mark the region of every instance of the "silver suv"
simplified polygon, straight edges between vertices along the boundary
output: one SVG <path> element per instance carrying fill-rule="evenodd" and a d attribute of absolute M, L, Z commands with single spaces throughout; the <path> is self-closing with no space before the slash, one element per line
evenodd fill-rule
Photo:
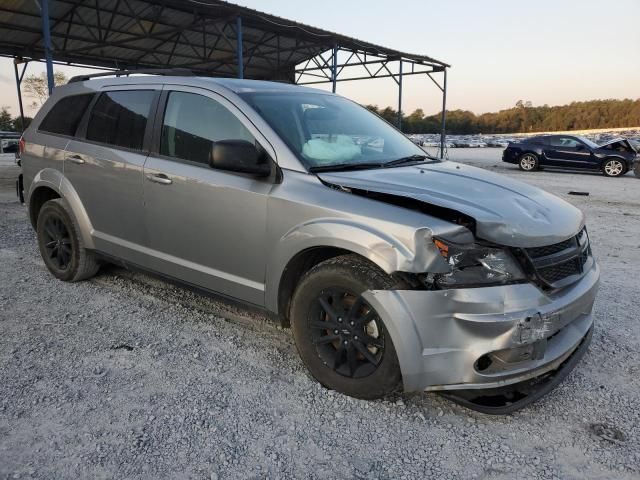
<path fill-rule="evenodd" d="M 506 413 L 529 403 L 555 386 L 581 358 L 590 340 L 593 322 L 591 313 L 599 277 L 581 212 L 566 202 L 529 185 L 465 165 L 433 159 L 385 121 L 350 100 L 321 91 L 281 83 L 186 76 L 123 76 L 116 78 L 77 78 L 54 92 L 25 133 L 20 145 L 25 198 L 45 265 L 57 279 L 80 281 L 95 275 L 102 261 L 123 263 L 214 293 L 263 307 L 291 326 L 299 354 L 312 376 L 327 387 L 360 398 L 375 398 L 397 391 L 441 391 L 457 402 L 487 413 Z"/>

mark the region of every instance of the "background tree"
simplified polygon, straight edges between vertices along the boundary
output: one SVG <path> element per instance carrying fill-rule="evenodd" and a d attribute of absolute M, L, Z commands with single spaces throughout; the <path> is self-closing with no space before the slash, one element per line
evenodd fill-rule
<path fill-rule="evenodd" d="M 9 111 L 9 108 L 3 105 L 0 109 L 0 131 L 13 131 L 13 120 Z"/>
<path fill-rule="evenodd" d="M 33 118 L 25 116 L 24 119 L 24 128 L 22 128 L 22 121 L 20 117 L 17 117 L 13 119 L 13 130 L 17 132 L 21 132 L 27 128 L 33 119 Z"/>
<path fill-rule="evenodd" d="M 370 104 L 365 106 L 368 110 L 377 114 L 379 114 L 379 110 L 377 105 L 372 105 Z"/>
<path fill-rule="evenodd" d="M 33 74 L 26 76 L 22 83 L 25 95 L 34 99 L 30 106 L 31 108 L 36 109 L 40 108 L 49 97 L 47 77 L 44 72 L 38 75 Z M 63 72 L 57 71 L 54 74 L 54 82 L 56 86 L 66 84 L 68 80 L 66 76 Z"/>
<path fill-rule="evenodd" d="M 640 99 L 633 100 L 629 99 L 619 100 L 609 99 L 583 102 L 573 102 L 569 105 L 555 106 L 544 105 L 536 107 L 529 101 L 519 100 L 513 108 L 477 115 L 470 111 L 460 110 L 447 111 L 447 132 L 454 134 L 538 132 L 572 130 L 581 130 L 601 128 L 640 127 Z M 407 133 L 438 133 L 440 129 L 440 113 L 427 116 L 419 109 L 408 116 L 403 116 L 403 131 Z M 381 110 L 376 106 L 367 106 L 370 110 L 375 111 L 393 124 L 397 123 L 397 112 L 390 107 Z"/>
<path fill-rule="evenodd" d="M 387 107 L 377 113 L 388 122 L 394 125 L 397 125 L 398 115 L 397 111 L 391 107 Z"/>

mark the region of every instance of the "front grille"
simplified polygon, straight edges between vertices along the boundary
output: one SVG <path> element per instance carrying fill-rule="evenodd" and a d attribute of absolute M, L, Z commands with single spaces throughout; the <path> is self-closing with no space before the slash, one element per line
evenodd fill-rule
<path fill-rule="evenodd" d="M 539 269 L 538 274 L 545 280 L 549 283 L 554 283 L 567 277 L 576 274 L 580 272 L 580 268 L 577 260 L 573 260 L 554 266 Z"/>
<path fill-rule="evenodd" d="M 525 254 L 537 280 L 544 288 L 557 288 L 565 286 L 578 280 L 588 268 L 592 255 L 587 232 L 584 228 L 579 234 L 565 241 L 546 246 L 525 249 Z"/>
<path fill-rule="evenodd" d="M 571 247 L 571 246 L 575 245 L 575 236 L 565 241 L 547 246 L 531 248 L 527 249 L 527 252 L 531 258 L 536 258 L 554 254 Z"/>

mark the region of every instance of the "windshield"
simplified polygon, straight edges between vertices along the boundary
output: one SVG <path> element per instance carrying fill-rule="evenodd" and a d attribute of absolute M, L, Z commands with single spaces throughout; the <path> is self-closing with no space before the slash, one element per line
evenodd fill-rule
<path fill-rule="evenodd" d="M 377 116 L 355 103 L 341 97 L 331 95 L 310 93 L 266 93 L 245 93 L 240 96 L 251 105 L 280 136 L 284 140 L 305 166 L 311 170 L 326 170 L 342 168 L 372 168 L 384 166 L 390 162 L 398 164 L 405 160 L 410 162 L 423 161 L 427 154 L 406 137 Z"/>
<path fill-rule="evenodd" d="M 581 136 L 577 137 L 584 143 L 591 148 L 599 148 L 599 145 L 595 143 L 587 138 Z"/>

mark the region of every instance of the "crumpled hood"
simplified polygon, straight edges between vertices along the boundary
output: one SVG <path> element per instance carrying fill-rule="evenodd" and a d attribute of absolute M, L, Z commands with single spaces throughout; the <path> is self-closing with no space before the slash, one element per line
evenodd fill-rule
<path fill-rule="evenodd" d="M 619 143 L 629 148 L 631 153 L 638 153 L 637 149 L 631 143 L 629 140 L 621 137 L 618 137 L 599 145 L 598 150 L 602 149 L 606 153 L 611 153 L 603 147 L 606 147 L 618 143 Z"/>
<path fill-rule="evenodd" d="M 318 177 L 324 182 L 349 188 L 411 198 L 421 202 L 451 209 L 476 219 L 476 234 L 479 238 L 506 246 L 521 247 L 536 247 L 560 242 L 578 233 L 585 221 L 581 211 L 565 201 L 540 189 L 519 181 L 478 168 L 449 161 L 440 163 L 426 164 L 394 168 L 318 173 Z"/>

